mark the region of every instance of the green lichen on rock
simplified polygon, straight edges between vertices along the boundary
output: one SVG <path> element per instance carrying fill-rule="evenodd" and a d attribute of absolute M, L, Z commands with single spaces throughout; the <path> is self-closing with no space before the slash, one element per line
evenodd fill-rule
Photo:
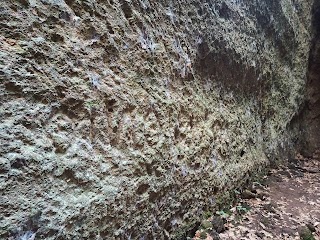
<path fill-rule="evenodd" d="M 4 1 L 0 4 L 3 23 L 0 27 L 1 48 L 0 59 L 1 72 L 0 137 L 0 187 L 3 200 L 0 204 L 2 214 L 0 238 L 17 237 L 21 232 L 36 231 L 37 237 L 50 240 L 58 236 L 64 239 L 97 239 L 138 238 L 160 239 L 180 233 L 208 210 L 216 208 L 218 196 L 229 192 L 268 167 L 270 161 L 289 151 L 296 139 L 296 131 L 291 131 L 290 123 L 302 102 L 309 47 L 311 1 L 297 0 L 294 5 L 288 0 L 270 2 L 265 0 L 232 2 L 222 0 L 200 4 L 196 1 L 77 1 Z M 28 221 L 31 211 L 42 212 L 31 230 Z M 232 200 L 231 196 L 225 200 L 218 201 L 220 205 Z"/>
<path fill-rule="evenodd" d="M 312 233 L 308 227 L 301 227 L 299 230 L 300 239 L 303 240 L 315 240 L 315 238 Z"/>

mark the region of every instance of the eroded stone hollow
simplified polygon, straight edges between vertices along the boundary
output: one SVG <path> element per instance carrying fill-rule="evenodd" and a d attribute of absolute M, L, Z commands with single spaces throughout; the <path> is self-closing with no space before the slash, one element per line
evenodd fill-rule
<path fill-rule="evenodd" d="M 233 200 L 233 190 L 255 179 L 271 165 L 284 161 L 289 154 L 295 154 L 297 143 L 303 139 L 319 144 L 315 131 L 319 126 L 311 121 L 318 120 L 319 88 L 319 9 L 314 7 L 312 20 L 313 0 L 199 1 L 99 0 L 22 0 L 16 1 L 2 0 L 0 6 L 0 95 L 0 239 L 32 238 L 46 239 L 183 239 L 195 229 L 204 215 Z M 305 95 L 310 43 L 315 31 L 308 77 L 308 94 Z M 303 114 L 307 128 L 301 126 L 300 113 L 308 95 L 308 106 Z"/>

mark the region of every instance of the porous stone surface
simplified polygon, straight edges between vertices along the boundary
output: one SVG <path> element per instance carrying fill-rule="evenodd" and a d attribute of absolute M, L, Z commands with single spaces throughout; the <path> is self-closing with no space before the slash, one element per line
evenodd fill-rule
<path fill-rule="evenodd" d="M 203 212 L 214 209 L 222 194 L 248 180 L 278 158 L 279 154 L 292 149 L 300 130 L 293 129 L 290 124 L 304 100 L 305 80 L 310 41 L 312 0 L 255 0 L 210 1 L 88 0 L 2 0 L 0 6 L 0 74 L 1 78 L 0 87 L 0 238 L 73 239 L 183 239 L 199 220 Z"/>

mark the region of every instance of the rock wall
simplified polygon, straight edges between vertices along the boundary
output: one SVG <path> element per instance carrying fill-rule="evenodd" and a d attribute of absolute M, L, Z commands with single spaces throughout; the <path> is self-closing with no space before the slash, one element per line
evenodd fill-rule
<path fill-rule="evenodd" d="M 307 86 L 306 91 L 306 103 L 304 107 L 300 118 L 302 119 L 302 127 L 304 134 L 304 145 L 303 143 L 304 154 L 308 156 L 312 155 L 316 150 L 320 148 L 320 140 L 319 136 L 320 128 L 320 1 L 315 1 L 312 11 L 312 35 L 313 37 L 310 50 L 310 54 L 309 61 Z"/>
<path fill-rule="evenodd" d="M 305 79 L 310 41 L 312 0 L 221 0 L 213 1 L 83 0 L 3 0 L 0 6 L 0 30 L 1 35 L 0 62 L 1 68 L 0 145 L 0 239 L 34 236 L 39 239 L 184 239 L 205 212 L 212 211 L 228 197 L 228 191 L 248 181 L 270 164 L 278 161 L 280 154 L 294 148 L 294 142 L 298 140 L 299 129 L 291 132 L 290 122 L 298 112 L 304 99 Z"/>

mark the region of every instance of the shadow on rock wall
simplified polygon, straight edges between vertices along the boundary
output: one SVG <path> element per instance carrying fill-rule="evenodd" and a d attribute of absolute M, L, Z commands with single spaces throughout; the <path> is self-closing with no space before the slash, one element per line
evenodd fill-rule
<path fill-rule="evenodd" d="M 306 103 L 303 114 L 304 119 L 305 141 L 305 145 L 304 147 L 306 155 L 312 154 L 314 151 L 320 147 L 320 139 L 319 135 L 320 125 L 320 2 L 315 2 L 313 8 L 313 16 L 312 25 L 314 37 L 311 44 L 309 60 L 308 76 L 306 96 Z"/>

